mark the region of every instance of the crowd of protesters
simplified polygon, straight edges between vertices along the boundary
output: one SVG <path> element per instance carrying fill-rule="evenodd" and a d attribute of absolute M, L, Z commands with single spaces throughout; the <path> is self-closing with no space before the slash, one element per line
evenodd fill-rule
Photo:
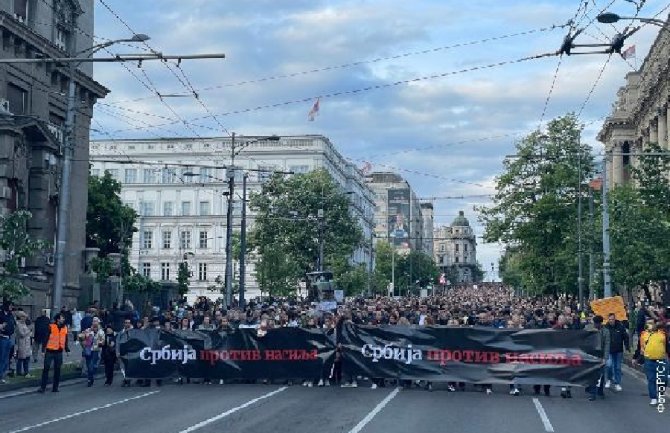
<path fill-rule="evenodd" d="M 657 387 L 651 385 L 652 377 L 655 382 L 658 363 L 667 362 L 668 344 L 668 311 L 660 305 L 639 301 L 628 313 L 630 321 L 620 322 L 612 314 L 607 317 L 596 316 L 588 310 L 579 310 L 575 296 L 524 297 L 515 295 L 514 291 L 501 285 L 480 284 L 477 288 L 472 286 L 450 289 L 442 296 L 348 298 L 333 311 L 319 311 L 320 303 L 289 299 L 266 299 L 262 301 L 252 301 L 243 309 L 236 306 L 226 310 L 221 302 L 202 297 L 190 306 L 184 301 L 172 302 L 163 310 L 148 303 L 137 308 L 127 300 L 124 305 L 107 310 L 94 303 L 83 314 L 77 310 L 62 309 L 52 322 L 44 313 L 32 323 L 24 312 L 4 302 L 0 316 L 0 383 L 4 383 L 13 359 L 15 375 L 29 376 L 30 360 L 37 362 L 40 351 L 46 352 L 41 391 L 45 389 L 50 364 L 54 362 L 54 370 L 59 369 L 63 352 L 76 346 L 82 355 L 81 371 L 88 377 L 88 386 L 93 386 L 95 373 L 101 361 L 105 367 L 106 386 L 112 384 L 116 359 L 116 336 L 128 329 L 153 327 L 168 330 L 202 330 L 226 332 L 237 329 L 254 328 L 260 335 L 274 328 L 289 327 L 322 328 L 336 332 L 338 325 L 349 321 L 355 324 L 378 326 L 432 326 L 437 325 L 529 329 L 595 329 L 599 334 L 607 364 L 600 381 L 587 389 L 592 400 L 609 388 L 615 392 L 623 390 L 621 369 L 624 351 L 634 352 L 633 358 L 642 364 L 649 379 L 649 396 L 653 405 L 657 402 Z M 358 386 L 357 377 L 342 383 L 342 353 L 337 349 L 334 366 L 328 377 L 303 382 L 305 386 L 334 384 L 352 387 Z M 53 334 L 64 328 L 69 330 L 72 343 L 60 342 Z M 550 386 L 533 386 L 533 393 L 550 395 Z M 449 383 L 447 389 L 452 392 L 465 387 L 464 383 Z M 520 395 L 521 387 L 510 384 L 510 395 Z M 385 380 L 372 378 L 372 387 L 384 386 Z M 570 387 L 561 389 L 561 397 L 572 397 Z M 485 385 L 479 387 L 487 393 L 492 393 L 492 387 Z M 50 352 L 61 353 L 60 357 L 47 358 Z M 138 385 L 149 386 L 149 380 L 139 380 Z M 177 378 L 178 383 L 189 382 L 191 378 Z M 433 384 L 423 382 L 422 386 L 430 389 Z M 123 380 L 123 386 L 131 385 L 129 380 Z M 53 390 L 57 391 L 58 385 L 55 381 Z"/>

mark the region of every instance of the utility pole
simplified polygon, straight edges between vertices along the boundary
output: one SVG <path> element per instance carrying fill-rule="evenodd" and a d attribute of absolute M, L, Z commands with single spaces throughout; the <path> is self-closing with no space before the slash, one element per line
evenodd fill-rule
<path fill-rule="evenodd" d="M 608 196 L 608 180 L 607 176 L 608 164 L 608 152 L 606 152 L 604 157 L 603 164 L 602 200 L 602 218 L 603 254 L 603 274 L 604 296 L 606 298 L 612 296 L 611 282 L 610 277 L 610 244 L 609 221 Z"/>
<path fill-rule="evenodd" d="M 51 306 L 53 312 L 59 312 L 62 305 L 63 290 L 65 267 L 65 258 L 68 241 L 70 201 L 71 189 L 70 185 L 72 166 L 72 156 L 74 149 L 74 132 L 76 103 L 75 98 L 76 90 L 75 75 L 76 63 L 69 63 L 68 68 L 69 81 L 67 103 L 67 110 L 64 128 L 63 164 L 61 174 L 61 187 L 59 197 L 57 221 L 57 239 L 55 259 L 56 264 L 54 274 L 54 285 Z"/>
<path fill-rule="evenodd" d="M 374 246 L 373 241 L 374 237 L 374 233 L 375 232 L 371 233 L 370 242 L 370 251 L 369 266 L 367 278 L 367 292 L 368 296 L 371 296 L 372 292 L 372 282 L 371 284 L 374 261 Z"/>
<path fill-rule="evenodd" d="M 248 173 L 245 172 L 243 176 L 242 185 L 243 194 L 242 198 L 241 232 L 240 237 L 240 254 L 239 261 L 240 265 L 239 294 L 239 304 L 241 309 L 244 309 L 245 303 L 245 283 L 246 261 L 246 219 L 247 183 Z"/>
<path fill-rule="evenodd" d="M 323 229 L 324 209 L 318 209 L 317 216 L 318 220 L 319 252 L 319 256 L 318 271 L 323 273 L 324 267 L 324 241 L 325 243 Z"/>
<path fill-rule="evenodd" d="M 582 248 L 582 166 L 581 162 L 582 158 L 581 137 L 578 141 L 578 207 L 577 211 L 578 215 L 577 217 L 578 245 L 578 253 L 577 257 L 578 261 L 578 302 L 580 311 L 584 309 L 583 290 L 583 285 L 584 277 L 583 279 Z"/>
<path fill-rule="evenodd" d="M 594 279 L 595 275 L 594 270 L 594 263 L 593 238 L 591 237 L 589 241 L 589 300 L 595 299 L 594 292 Z M 589 187 L 589 229 L 592 233 L 594 226 L 594 200 L 593 189 Z"/>
<path fill-rule="evenodd" d="M 229 309 L 232 305 L 232 230 L 234 191 L 235 169 L 234 165 L 235 153 L 235 133 L 232 133 L 231 140 L 231 167 L 227 168 L 226 173 L 228 181 L 229 194 L 228 199 L 226 219 L 226 239 L 225 252 L 226 256 L 225 271 L 226 304 Z"/>

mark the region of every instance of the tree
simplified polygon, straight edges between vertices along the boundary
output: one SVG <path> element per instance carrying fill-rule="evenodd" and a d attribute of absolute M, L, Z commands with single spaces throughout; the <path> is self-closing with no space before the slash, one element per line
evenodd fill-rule
<path fill-rule="evenodd" d="M 132 242 L 133 232 L 138 231 L 134 226 L 137 216 L 136 212 L 131 208 L 123 204 L 120 197 L 121 184 L 114 179 L 107 170 L 103 177 L 89 176 L 86 233 L 86 246 L 90 248 L 100 248 L 100 259 L 106 258 L 111 253 L 122 253 L 122 259 L 127 266 L 122 265 L 122 275 L 130 275 L 130 267 L 127 263 L 128 249 Z M 107 268 L 111 267 L 111 263 L 106 263 L 102 261 L 96 261 L 93 270 L 99 274 L 104 273 Z"/>
<path fill-rule="evenodd" d="M 183 296 L 188 293 L 189 287 L 189 280 L 191 275 L 188 264 L 186 260 L 183 261 L 178 264 L 177 287 L 179 295 Z"/>
<path fill-rule="evenodd" d="M 517 156 L 503 160 L 504 173 L 496 179 L 497 192 L 492 206 L 482 208 L 480 218 L 486 227 L 484 239 L 488 242 L 504 242 L 516 249 L 517 270 L 522 274 L 523 284 L 533 293 L 577 292 L 577 203 L 580 190 L 585 203 L 587 189 L 585 182 L 592 177 L 594 166 L 590 147 L 580 142 L 581 128 L 576 115 L 570 114 L 550 121 L 545 136 L 538 131 L 533 132 L 516 144 Z"/>
<path fill-rule="evenodd" d="M 400 290 L 404 289 L 408 291 L 412 291 L 420 287 L 424 288 L 431 284 L 434 284 L 439 277 L 439 270 L 434 261 L 432 256 L 419 251 L 411 251 L 406 255 L 401 255 L 396 262 L 396 285 Z"/>
<path fill-rule="evenodd" d="M 21 298 L 29 293 L 28 289 L 22 282 L 17 279 L 20 273 L 22 261 L 44 251 L 49 246 L 45 241 L 35 239 L 27 233 L 27 224 L 32 215 L 29 211 L 23 210 L 19 210 L 12 213 L 0 217 L 0 250 L 4 251 L 4 257 L 0 274 L 0 298 L 12 300 Z"/>
<path fill-rule="evenodd" d="M 612 277 L 616 286 L 624 285 L 630 288 L 640 286 L 646 290 L 650 282 L 670 279 L 670 217 L 670 181 L 667 177 L 670 167 L 670 154 L 666 156 L 643 155 L 665 151 L 655 143 L 650 143 L 637 158 L 639 163 L 633 170 L 633 176 L 638 186 L 628 184 L 616 187 L 610 193 L 610 232 Z"/>
<path fill-rule="evenodd" d="M 130 274 L 125 278 L 124 283 L 125 289 L 129 292 L 138 293 L 146 295 L 153 293 L 161 289 L 161 284 L 150 279 L 138 273 L 133 269 Z"/>
<path fill-rule="evenodd" d="M 299 282 L 305 280 L 305 274 L 316 270 L 319 256 L 319 238 L 323 237 L 325 270 L 349 259 L 356 248 L 360 247 L 363 238 L 361 229 L 349 210 L 350 201 L 346 194 L 342 193 L 328 172 L 324 170 L 317 170 L 309 173 L 296 175 L 287 178 L 275 173 L 262 187 L 261 193 L 251 193 L 250 208 L 258 214 L 249 237 L 250 246 L 258 257 L 256 265 L 257 278 L 262 288 L 277 294 L 281 291 L 295 290 Z M 334 271 L 336 280 L 350 269 L 341 266 Z M 323 215 L 318 214 L 321 208 Z"/>

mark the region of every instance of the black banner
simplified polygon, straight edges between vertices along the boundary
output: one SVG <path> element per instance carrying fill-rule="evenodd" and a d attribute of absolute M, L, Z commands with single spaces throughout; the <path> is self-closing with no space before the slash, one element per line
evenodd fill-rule
<path fill-rule="evenodd" d="M 589 385 L 596 382 L 603 365 L 598 348 L 598 335 L 594 332 L 578 330 L 562 331 L 547 329 L 503 329 L 472 327 L 463 328 L 438 326 L 430 327 L 388 326 L 380 327 L 345 325 L 340 340 L 346 362 L 343 367 L 345 375 L 373 378 L 395 378 L 405 380 L 424 380 L 445 382 L 463 382 L 475 384 L 496 384 Z"/>
<path fill-rule="evenodd" d="M 471 327 L 465 328 L 440 326 L 430 327 L 391 326 L 375 327 L 346 324 L 337 340 L 342 345 L 344 375 L 354 377 L 463 382 L 478 384 L 508 384 L 587 385 L 595 383 L 604 364 L 598 351 L 598 334 L 590 331 L 513 330 Z M 120 334 L 118 348 L 127 378 L 163 378 L 177 375 L 194 378 L 219 379 L 300 379 L 313 380 L 327 377 L 331 370 L 336 345 L 335 337 L 320 329 L 280 328 L 270 330 L 262 337 L 254 329 L 242 329 L 228 333 L 187 331 L 131 330 Z"/>
<path fill-rule="evenodd" d="M 329 336 L 320 329 L 283 328 L 270 330 L 261 338 L 254 329 L 242 329 L 228 333 L 193 331 L 162 331 L 157 329 L 135 330 L 120 334 L 118 347 L 126 378 L 161 378 L 178 375 L 183 377 L 217 379 L 317 379 L 322 377 L 322 368 L 334 354 L 334 345 Z"/>

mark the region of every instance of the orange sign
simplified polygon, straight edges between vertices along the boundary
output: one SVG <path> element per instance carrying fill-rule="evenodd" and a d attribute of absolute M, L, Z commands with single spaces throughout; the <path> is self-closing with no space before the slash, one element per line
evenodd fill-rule
<path fill-rule="evenodd" d="M 603 317 L 605 321 L 606 321 L 609 314 L 614 313 L 617 320 L 622 321 L 627 319 L 627 315 L 622 296 L 609 297 L 611 298 L 598 299 L 590 302 L 590 305 L 595 314 Z"/>

